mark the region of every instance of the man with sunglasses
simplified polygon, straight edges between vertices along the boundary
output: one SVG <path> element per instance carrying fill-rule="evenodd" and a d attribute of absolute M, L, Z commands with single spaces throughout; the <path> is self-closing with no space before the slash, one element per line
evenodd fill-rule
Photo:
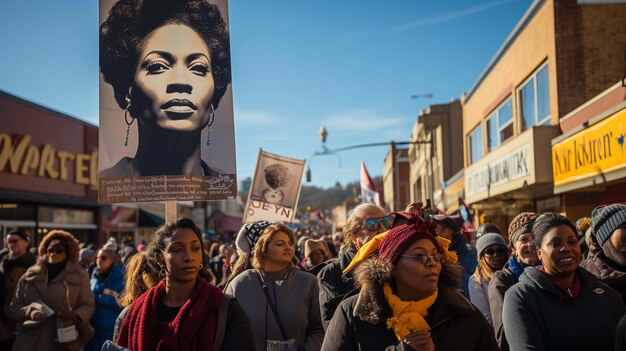
<path fill-rule="evenodd" d="M 0 312 L 0 323 L 3 323 L 14 331 L 14 322 L 10 320 L 5 313 L 18 282 L 22 275 L 26 272 L 28 268 L 35 264 L 37 258 L 29 251 L 30 243 L 30 233 L 22 229 L 13 229 L 8 234 L 6 238 L 6 246 L 9 250 L 2 258 L 0 262 L 0 301 L 2 301 L 2 309 Z M 0 340 L 0 349 L 10 349 L 11 340 Z"/>
<path fill-rule="evenodd" d="M 358 249 L 378 234 L 391 229 L 394 220 L 394 216 L 388 216 L 385 210 L 373 203 L 362 203 L 348 213 L 348 217 L 343 228 L 343 243 L 338 258 L 329 262 L 317 275 L 320 289 L 319 301 L 322 314 L 322 322 L 326 330 L 338 305 L 345 298 L 357 292 L 355 288 L 353 277 L 351 271 L 344 275 L 342 271 L 350 264 Z"/>

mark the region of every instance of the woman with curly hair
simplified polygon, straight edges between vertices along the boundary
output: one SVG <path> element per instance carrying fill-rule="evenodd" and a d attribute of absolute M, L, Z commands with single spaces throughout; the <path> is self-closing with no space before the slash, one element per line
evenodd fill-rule
<path fill-rule="evenodd" d="M 84 325 L 88 323 L 95 310 L 95 304 L 87 273 L 78 263 L 79 255 L 78 241 L 70 233 L 60 230 L 52 230 L 43 239 L 38 249 L 39 259 L 37 263 L 28 269 L 19 282 L 9 308 L 9 316 L 18 323 L 17 334 L 13 350 L 53 350 L 62 348 L 56 343 L 57 331 L 57 325 L 59 321 L 68 326 L 72 324 L 78 329 L 78 324 Z M 90 336 L 85 333 L 72 343 L 73 349 L 78 349 L 85 345 Z M 55 315 L 50 316 L 50 310 L 54 311 Z"/>
<path fill-rule="evenodd" d="M 200 231 L 192 220 L 183 218 L 173 223 L 164 224 L 153 235 L 147 251 L 147 257 L 150 264 L 160 275 L 163 279 L 138 298 L 130 305 L 116 339 L 118 345 L 136 351 L 159 350 L 181 350 L 185 351 L 208 350 L 250 350 L 254 349 L 250 324 L 244 311 L 236 300 L 228 298 L 216 287 L 210 284 L 199 272 L 207 270 L 202 266 L 202 237 Z"/>
<path fill-rule="evenodd" d="M 100 177 L 167 175 L 191 175 L 216 176 L 224 172 L 209 167 L 201 157 L 201 131 L 213 123 L 215 112 L 231 81 L 229 34 L 226 25 L 218 7 L 203 0 L 120 0 L 112 8 L 106 21 L 100 26 L 100 67 L 104 80 L 112 86 L 116 102 L 123 111 L 128 128 L 137 120 L 139 135 L 138 147 L 134 158 L 125 157 L 112 167 L 101 172 Z M 127 146 L 129 128 L 125 139 Z"/>
<path fill-rule="evenodd" d="M 457 291 L 461 281 L 462 269 L 457 263 L 457 254 L 448 250 L 450 241 L 436 234 L 432 222 L 414 215 L 407 222 L 375 237 L 361 248 L 346 271 L 356 266 L 354 276 L 361 289 L 359 293 L 344 300 L 337 309 L 328 327 L 322 347 L 322 351 L 437 350 L 499 350 L 491 328 L 480 311 L 471 304 Z"/>

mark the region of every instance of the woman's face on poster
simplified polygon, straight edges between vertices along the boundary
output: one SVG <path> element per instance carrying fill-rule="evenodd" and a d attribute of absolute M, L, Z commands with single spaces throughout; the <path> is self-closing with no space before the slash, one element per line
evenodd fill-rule
<path fill-rule="evenodd" d="M 215 90 L 215 86 L 211 69 L 210 53 L 205 42 L 199 34 L 188 26 L 176 24 L 168 24 L 153 31 L 145 40 L 140 50 L 138 63 L 131 95 L 131 103 L 136 116 L 142 124 L 169 130 L 182 131 L 194 131 L 204 128 L 209 121 L 210 113 L 210 106 Z"/>

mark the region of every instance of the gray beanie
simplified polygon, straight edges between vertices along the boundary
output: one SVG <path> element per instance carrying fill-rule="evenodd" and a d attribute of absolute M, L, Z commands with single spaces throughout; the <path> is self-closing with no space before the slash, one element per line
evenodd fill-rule
<path fill-rule="evenodd" d="M 595 237 L 601 247 L 610 238 L 614 231 L 622 226 L 626 221 L 626 205 L 620 204 L 611 204 L 613 205 L 598 207 L 592 211 L 592 233 Z"/>
<path fill-rule="evenodd" d="M 500 234 L 494 233 L 486 233 L 479 238 L 477 242 L 476 249 L 477 249 L 478 257 L 480 257 L 484 250 L 488 247 L 492 245 L 500 245 L 506 248 L 507 245 L 504 239 Z"/>

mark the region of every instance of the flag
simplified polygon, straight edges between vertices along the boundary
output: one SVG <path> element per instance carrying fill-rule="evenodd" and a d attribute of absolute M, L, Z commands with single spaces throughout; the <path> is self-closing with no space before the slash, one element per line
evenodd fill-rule
<path fill-rule="evenodd" d="M 375 185 L 370 177 L 363 161 L 361 161 L 361 172 L 360 177 L 361 193 L 362 203 L 368 203 L 372 202 L 380 206 L 380 197 Z"/>

